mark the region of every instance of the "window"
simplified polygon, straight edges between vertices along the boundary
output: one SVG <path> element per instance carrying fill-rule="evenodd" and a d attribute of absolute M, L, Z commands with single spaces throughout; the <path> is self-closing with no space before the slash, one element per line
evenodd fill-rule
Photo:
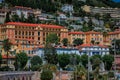
<path fill-rule="evenodd" d="M 29 32 L 29 35 L 31 35 L 31 32 Z"/>
<path fill-rule="evenodd" d="M 19 35 L 21 35 L 21 31 L 19 31 Z"/>
<path fill-rule="evenodd" d="M 24 35 L 24 31 L 23 30 L 22 35 Z"/>
<path fill-rule="evenodd" d="M 27 36 L 27 32 L 26 30 L 26 34 Z"/>
<path fill-rule="evenodd" d="M 38 37 L 38 40 L 40 40 L 40 37 Z"/>
<path fill-rule="evenodd" d="M 32 35 L 34 35 L 34 32 L 32 32 Z"/>
<path fill-rule="evenodd" d="M 40 34 L 40 32 L 38 32 L 38 37 Z"/>
<path fill-rule="evenodd" d="M 17 35 L 17 31 L 15 31 L 15 35 Z"/>

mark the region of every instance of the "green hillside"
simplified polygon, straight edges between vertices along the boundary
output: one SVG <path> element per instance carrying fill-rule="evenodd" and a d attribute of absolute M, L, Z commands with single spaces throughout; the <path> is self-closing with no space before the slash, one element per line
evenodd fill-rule
<path fill-rule="evenodd" d="M 64 4 L 72 4 L 74 7 L 75 11 L 79 9 L 77 8 L 80 8 L 80 6 L 87 5 L 101 7 L 110 7 L 108 6 L 113 7 L 120 7 L 120 3 L 115 3 L 111 0 L 86 0 L 86 2 L 84 2 L 80 0 L 5 0 L 5 3 L 8 3 L 10 7 L 11 6 L 17 6 L 15 5 L 20 6 L 24 6 L 28 7 L 37 8 L 41 9 L 47 12 L 54 12 L 61 9 L 59 8 Z"/>

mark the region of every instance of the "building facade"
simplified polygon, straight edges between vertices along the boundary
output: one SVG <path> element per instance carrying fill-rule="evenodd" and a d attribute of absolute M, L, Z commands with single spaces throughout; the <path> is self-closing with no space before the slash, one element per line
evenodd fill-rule
<path fill-rule="evenodd" d="M 84 32 L 70 32 L 68 33 L 69 37 L 68 39 L 70 44 L 73 44 L 73 41 L 78 38 L 83 39 L 83 42 L 86 43 L 86 36 Z"/>
<path fill-rule="evenodd" d="M 0 9 L 0 24 L 3 24 L 5 21 L 7 12 L 9 11 L 5 9 Z"/>
<path fill-rule="evenodd" d="M 60 39 L 59 43 L 60 42 L 61 42 L 63 38 L 69 37 L 68 36 L 68 30 L 65 28 L 61 26 L 54 25 L 40 24 L 32 24 L 28 23 L 14 22 L 8 22 L 8 23 L 1 25 L 1 40 L 3 40 L 7 38 L 9 38 L 12 43 L 13 44 L 21 51 L 25 51 L 25 52 L 30 54 L 31 53 L 33 52 L 31 50 L 35 47 L 37 47 L 41 45 L 44 45 L 46 40 L 46 36 L 51 33 L 53 33 L 57 34 L 57 35 Z"/>
<path fill-rule="evenodd" d="M 67 54 L 76 54 L 80 55 L 79 50 L 80 49 L 74 48 L 64 48 L 60 47 L 62 48 L 56 48 L 56 53 L 59 54 L 64 54 L 62 53 Z M 34 51 L 34 55 L 37 55 L 43 58 L 44 56 L 44 48 L 42 47 L 43 48 L 39 47 L 41 48 L 37 48 L 32 51 Z"/>
<path fill-rule="evenodd" d="M 102 45 L 94 45 L 88 44 L 84 44 L 79 46 L 80 54 L 81 55 L 86 54 L 90 56 L 97 55 L 95 54 L 99 55 L 103 55 L 101 56 L 108 54 L 109 54 L 109 47 Z"/>
<path fill-rule="evenodd" d="M 103 44 L 103 34 L 99 32 L 91 31 L 87 31 L 89 32 L 85 32 L 86 36 L 86 44 L 91 44 L 92 39 L 95 43 L 98 42 L 100 43 L 98 44 Z"/>
<path fill-rule="evenodd" d="M 111 45 L 112 41 L 112 40 L 116 39 L 120 39 L 120 29 L 117 29 L 113 32 L 108 32 L 106 36 L 104 36 L 104 44 L 107 45 Z"/>
<path fill-rule="evenodd" d="M 20 18 L 23 14 L 26 19 L 27 19 L 30 14 L 34 14 L 36 18 L 41 14 L 41 10 L 37 9 L 33 9 L 29 7 L 17 6 L 16 6 L 12 8 L 11 8 L 10 12 L 11 10 L 11 15 L 15 15 L 16 13 Z"/>

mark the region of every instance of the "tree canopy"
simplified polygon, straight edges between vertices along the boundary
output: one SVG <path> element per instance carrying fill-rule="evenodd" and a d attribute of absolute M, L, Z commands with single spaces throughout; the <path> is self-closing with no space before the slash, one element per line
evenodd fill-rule
<path fill-rule="evenodd" d="M 62 40 L 63 45 L 66 46 L 68 45 L 68 40 L 69 39 L 65 38 Z"/>
<path fill-rule="evenodd" d="M 104 55 L 102 58 L 102 59 L 105 64 L 105 68 L 106 70 L 110 70 L 112 66 L 114 59 L 115 58 L 111 55 Z"/>
<path fill-rule="evenodd" d="M 62 53 L 64 54 L 59 54 L 58 57 L 58 61 L 61 68 L 64 69 L 70 62 L 70 55 L 68 54 L 66 54 Z"/>
<path fill-rule="evenodd" d="M 28 57 L 26 53 L 24 52 L 20 52 L 22 53 L 18 53 L 16 56 L 18 66 L 21 66 L 18 68 L 23 69 L 24 69 L 25 65 L 26 66 L 28 59 Z"/>
<path fill-rule="evenodd" d="M 79 45 L 83 44 L 83 39 L 78 38 L 74 40 L 73 43 L 73 44 L 78 46 Z"/>
<path fill-rule="evenodd" d="M 44 56 L 46 61 L 51 64 L 57 64 L 58 60 L 58 55 L 54 46 L 51 46 L 53 45 L 49 43 L 45 45 L 47 46 L 44 47 Z"/>
<path fill-rule="evenodd" d="M 42 64 L 42 60 L 39 56 L 35 55 L 37 56 L 33 56 L 31 60 L 31 65 L 41 65 Z"/>
<path fill-rule="evenodd" d="M 58 34 L 52 33 L 48 35 L 47 35 L 46 39 L 46 43 L 53 43 L 57 44 L 59 40 L 59 37 L 56 35 Z"/>

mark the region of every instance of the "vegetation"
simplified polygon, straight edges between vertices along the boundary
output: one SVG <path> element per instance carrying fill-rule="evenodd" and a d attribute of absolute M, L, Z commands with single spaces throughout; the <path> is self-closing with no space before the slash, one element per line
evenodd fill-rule
<path fill-rule="evenodd" d="M 68 54 L 66 54 L 62 53 L 64 54 L 59 54 L 58 56 L 58 60 L 59 64 L 62 69 L 66 69 L 65 68 L 70 62 L 70 55 Z"/>
<path fill-rule="evenodd" d="M 38 56 L 33 56 L 31 60 L 31 65 L 41 65 L 42 63 L 42 59 Z"/>
<path fill-rule="evenodd" d="M 41 74 L 41 80 L 51 80 L 53 78 L 53 74 L 52 71 L 47 69 L 48 70 L 43 70 Z"/>
<path fill-rule="evenodd" d="M 47 35 L 46 39 L 46 43 L 50 43 L 57 44 L 59 40 L 59 36 L 58 38 L 57 34 L 53 33 L 48 35 Z"/>
<path fill-rule="evenodd" d="M 87 70 L 83 67 L 85 66 L 78 64 L 80 65 L 77 65 L 74 71 L 74 80 L 86 80 L 87 72 Z"/>
<path fill-rule="evenodd" d="M 73 43 L 73 44 L 77 46 L 83 44 L 83 39 L 78 38 L 74 40 Z"/>
<path fill-rule="evenodd" d="M 69 39 L 65 38 L 62 40 L 63 45 L 66 46 L 68 45 L 68 40 Z"/>
<path fill-rule="evenodd" d="M 112 54 L 116 53 L 114 54 L 120 54 L 120 39 L 116 39 L 112 41 L 112 44 L 110 48 L 110 53 Z"/>
<path fill-rule="evenodd" d="M 81 62 L 84 67 L 88 67 L 86 66 L 88 63 L 88 55 L 85 54 L 81 56 Z"/>
<path fill-rule="evenodd" d="M 33 56 L 31 60 L 31 70 L 33 71 L 37 71 L 41 70 L 42 60 L 39 56 L 35 55 L 37 56 Z"/>
<path fill-rule="evenodd" d="M 11 48 L 12 44 L 11 44 L 9 39 L 5 39 L 3 42 L 3 48 L 6 53 L 7 51 L 7 68 L 8 66 L 8 60 L 9 52 Z"/>
<path fill-rule="evenodd" d="M 47 62 L 51 64 L 57 64 L 58 60 L 58 55 L 56 51 L 55 47 L 51 46 L 53 45 L 49 43 L 47 44 L 46 45 L 44 49 L 44 57 Z"/>
<path fill-rule="evenodd" d="M 104 55 L 102 58 L 102 59 L 105 64 L 105 68 L 106 70 L 110 70 L 112 68 L 112 64 L 114 60 L 114 57 L 111 55 Z"/>
<path fill-rule="evenodd" d="M 16 61 L 17 67 L 18 65 L 20 69 L 23 70 L 27 63 L 28 59 L 28 57 L 26 53 L 24 52 L 20 52 L 22 53 L 18 53 L 16 56 L 17 61 L 16 59 L 17 63 Z"/>

